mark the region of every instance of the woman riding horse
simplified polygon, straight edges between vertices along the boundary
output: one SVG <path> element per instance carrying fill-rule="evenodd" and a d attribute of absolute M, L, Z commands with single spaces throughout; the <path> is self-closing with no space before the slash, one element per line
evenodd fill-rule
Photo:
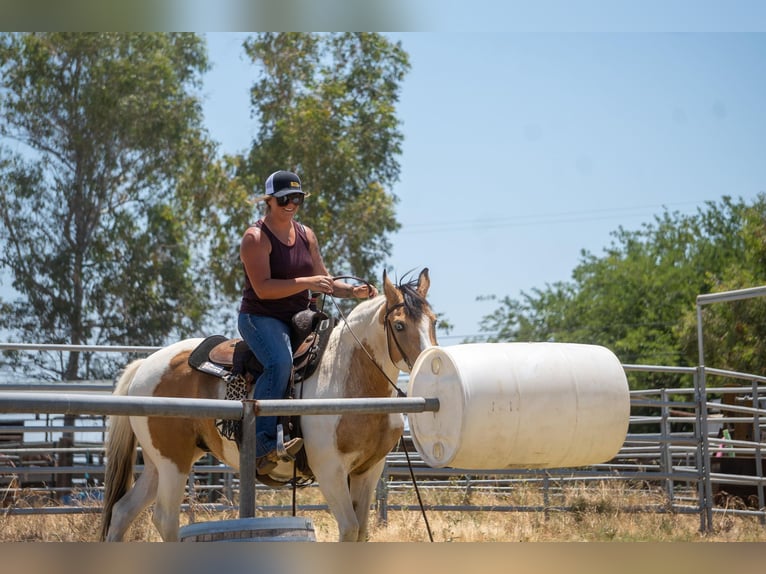
<path fill-rule="evenodd" d="M 254 399 L 283 399 L 289 383 L 293 361 L 290 334 L 290 323 L 292 316 L 309 307 L 309 291 L 344 297 L 371 298 L 377 295 L 376 288 L 369 286 L 353 287 L 330 276 L 321 257 L 317 239 L 312 229 L 295 221 L 295 217 L 307 194 L 303 191 L 299 177 L 294 172 L 276 171 L 267 178 L 265 185 L 266 194 L 256 200 L 266 202 L 266 214 L 245 231 L 240 247 L 240 257 L 244 267 L 245 279 L 238 321 L 239 332 L 264 368 L 256 383 Z M 292 456 L 302 448 L 302 438 L 292 437 L 277 449 L 277 416 L 261 416 L 256 420 L 256 469 L 258 473 L 266 475 L 276 467 L 280 459 L 279 452 Z"/>

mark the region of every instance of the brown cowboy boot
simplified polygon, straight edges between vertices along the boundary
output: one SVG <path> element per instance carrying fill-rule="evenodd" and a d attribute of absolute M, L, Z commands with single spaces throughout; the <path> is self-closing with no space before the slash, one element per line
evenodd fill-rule
<path fill-rule="evenodd" d="M 268 453 L 256 459 L 256 473 L 264 475 L 268 474 L 276 468 L 280 461 L 288 462 L 294 459 L 295 454 L 299 452 L 303 446 L 303 439 L 300 437 L 295 437 L 284 443 L 285 449 L 289 457 L 279 456 L 277 449 L 274 449 Z"/>

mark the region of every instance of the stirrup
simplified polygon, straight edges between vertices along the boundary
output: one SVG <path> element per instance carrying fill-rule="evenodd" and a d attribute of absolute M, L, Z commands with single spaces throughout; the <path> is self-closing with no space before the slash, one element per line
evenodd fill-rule
<path fill-rule="evenodd" d="M 277 425 L 276 448 L 276 453 L 279 458 L 285 462 L 295 460 L 295 457 L 289 453 L 286 449 L 284 441 L 284 432 L 282 423 Z"/>
<path fill-rule="evenodd" d="M 295 455 L 303 448 L 303 439 L 300 437 L 294 437 L 285 442 L 283 429 L 281 424 L 277 424 L 277 433 L 275 449 L 272 451 L 275 457 L 283 462 L 293 462 L 297 459 Z"/>

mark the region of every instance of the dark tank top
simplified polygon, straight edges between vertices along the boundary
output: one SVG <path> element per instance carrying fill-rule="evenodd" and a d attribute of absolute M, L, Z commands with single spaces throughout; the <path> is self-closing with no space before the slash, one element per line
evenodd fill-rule
<path fill-rule="evenodd" d="M 314 268 L 305 227 L 297 222 L 293 222 L 296 235 L 296 242 L 291 246 L 285 245 L 272 233 L 261 219 L 253 225 L 260 229 L 268 238 L 271 244 L 271 250 L 269 258 L 272 279 L 290 279 L 314 275 Z M 309 294 L 308 290 L 283 298 L 263 300 L 257 296 L 245 271 L 245 283 L 240 308 L 240 313 L 253 314 L 274 317 L 288 323 L 296 313 L 307 308 L 309 304 Z"/>

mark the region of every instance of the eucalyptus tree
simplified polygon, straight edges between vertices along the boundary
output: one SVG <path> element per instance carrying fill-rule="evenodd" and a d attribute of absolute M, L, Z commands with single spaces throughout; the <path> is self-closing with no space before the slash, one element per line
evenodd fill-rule
<path fill-rule="evenodd" d="M 403 137 L 396 111 L 401 85 L 409 66 L 408 56 L 400 46 L 375 33 L 259 33 L 246 39 L 244 50 L 256 66 L 257 76 L 251 91 L 253 116 L 257 123 L 257 131 L 248 155 L 238 159 L 238 175 L 255 196 L 262 194 L 263 182 L 274 170 L 285 169 L 298 173 L 311 197 L 302 207 L 300 219 L 313 228 L 319 239 L 327 267 L 335 274 L 349 274 L 370 279 L 391 250 L 389 234 L 400 228 L 395 216 L 396 197 L 390 189 L 399 177 Z M 241 211 L 231 219 L 233 233 L 221 246 L 236 245 L 251 213 Z M 232 292 L 240 285 L 238 269 L 231 277 L 229 288 Z M 236 256 L 229 250 L 228 258 Z"/>
<path fill-rule="evenodd" d="M 220 191 L 225 181 L 215 160 L 215 148 L 204 128 L 198 91 L 208 64 L 204 41 L 194 34 L 124 33 L 6 33 L 0 36 L 0 233 L 0 262 L 19 297 L 2 303 L 1 328 L 18 340 L 49 343 L 157 345 L 171 336 L 195 331 L 204 320 L 210 286 L 204 276 L 194 271 L 205 263 L 194 256 L 201 243 L 209 240 L 202 224 L 214 194 Z M 53 359 L 42 354 L 34 360 L 44 367 L 43 376 L 68 380 L 113 373 L 113 368 L 98 364 L 88 354 L 64 353 Z"/>

